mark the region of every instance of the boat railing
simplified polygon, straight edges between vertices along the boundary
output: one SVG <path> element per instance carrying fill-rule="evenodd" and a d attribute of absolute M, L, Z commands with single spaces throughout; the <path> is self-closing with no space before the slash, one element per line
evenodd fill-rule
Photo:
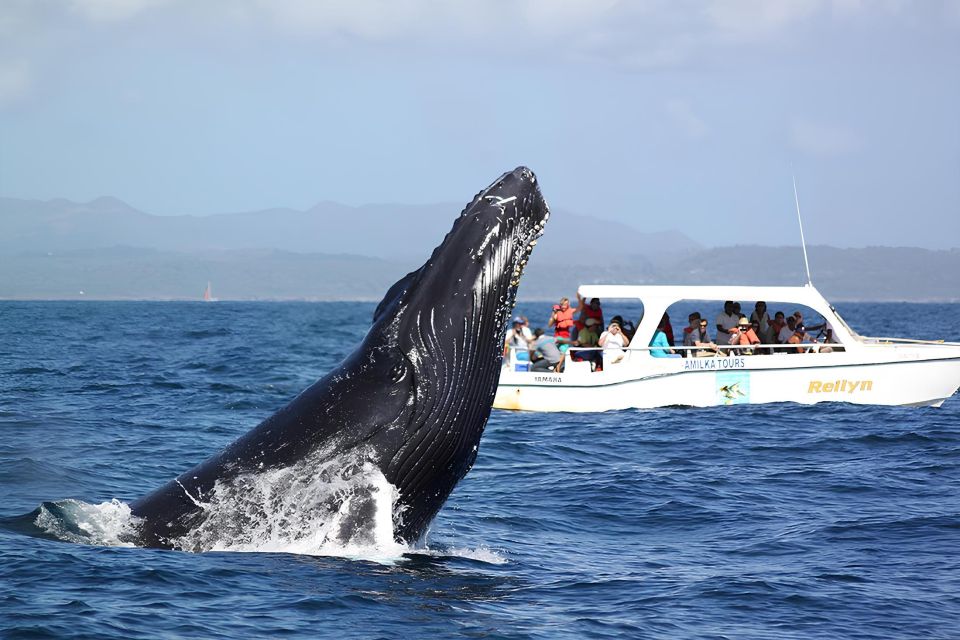
<path fill-rule="evenodd" d="M 942 339 L 938 340 L 926 340 L 890 337 L 880 337 L 862 336 L 863 345 L 872 346 L 876 346 L 894 344 L 905 344 L 921 346 L 960 346 L 960 342 L 947 341 Z"/>
<path fill-rule="evenodd" d="M 731 351 L 742 351 L 762 349 L 772 349 L 781 350 L 801 347 L 809 349 L 827 347 L 841 350 L 844 345 L 839 343 L 817 342 L 803 342 L 801 343 L 764 343 L 745 345 L 717 345 L 716 348 L 701 346 L 636 346 L 632 345 L 624 347 L 569 347 L 568 352 L 607 352 L 614 353 L 620 351 L 632 352 L 631 351 L 643 352 L 668 350 L 678 352 L 683 351 L 714 352 L 720 357 Z M 528 352 L 529 350 L 521 347 L 509 346 L 510 352 Z M 955 344 L 953 343 L 936 343 L 940 344 Z"/>
<path fill-rule="evenodd" d="M 826 346 L 843 348 L 844 344 L 839 343 L 817 342 L 803 342 L 798 344 L 790 343 L 762 343 L 746 345 L 726 345 L 718 344 L 716 348 L 700 346 L 632 346 L 607 348 L 603 347 L 569 347 L 568 351 L 572 352 L 609 351 L 660 351 L 664 350 L 683 351 L 706 351 L 747 350 L 765 348 L 794 348 L 798 346 L 811 347 L 821 347 Z M 925 341 L 902 341 L 907 342 L 914 342 L 923 344 L 940 345 L 956 345 L 960 347 L 960 343 Z M 521 347 L 509 346 L 510 351 L 526 352 L 530 350 Z M 877 340 L 889 340 L 885 338 Z"/>
<path fill-rule="evenodd" d="M 574 353 L 600 352 L 608 359 L 613 354 L 623 353 L 624 357 L 618 364 L 627 364 L 633 352 L 672 351 L 656 358 L 680 357 L 683 352 L 696 352 L 698 358 L 727 357 L 734 355 L 755 355 L 844 352 L 844 344 L 829 342 L 803 342 L 801 343 L 765 343 L 746 345 L 718 345 L 714 348 L 701 346 L 645 346 L 631 345 L 624 347 L 584 347 L 570 346 L 565 352 L 565 360 L 569 361 Z M 879 347 L 893 345 L 908 345 L 918 347 L 960 347 L 960 343 L 942 340 L 926 340 L 886 337 L 872 337 L 860 336 L 862 345 L 868 347 Z M 526 354 L 529 350 L 521 347 L 509 346 L 509 358 L 505 358 L 505 366 L 508 360 L 512 370 L 516 364 L 531 361 L 525 358 L 517 358 L 518 353 Z M 797 351 L 798 347 L 804 351 Z"/>

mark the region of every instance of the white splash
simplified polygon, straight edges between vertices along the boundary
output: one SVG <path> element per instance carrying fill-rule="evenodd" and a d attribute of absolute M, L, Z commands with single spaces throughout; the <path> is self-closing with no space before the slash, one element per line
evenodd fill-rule
<path fill-rule="evenodd" d="M 325 555 L 388 561 L 400 557 L 408 548 L 394 541 L 394 513 L 399 493 L 386 479 L 378 467 L 358 453 L 340 456 L 318 464 L 312 456 L 289 467 L 241 475 L 225 483 L 218 482 L 202 504 L 202 520 L 184 536 L 173 541 L 175 548 L 192 551 L 278 552 L 311 555 Z"/>
<path fill-rule="evenodd" d="M 275 552 L 352 558 L 391 563 L 400 559 L 411 548 L 394 540 L 394 522 L 399 494 L 365 453 L 356 452 L 318 463 L 319 453 L 288 467 L 241 475 L 227 482 L 218 482 L 212 491 L 202 496 L 197 522 L 188 534 L 171 542 L 174 548 L 185 551 Z M 76 500 L 42 504 L 33 522 L 38 529 L 63 541 L 102 546 L 134 546 L 139 522 L 126 503 L 116 500 L 95 505 Z"/>
<path fill-rule="evenodd" d="M 504 565 L 508 563 L 508 559 L 499 552 L 484 546 L 481 546 L 475 549 L 456 547 L 437 549 L 432 549 L 428 547 L 413 550 L 409 553 L 436 557 L 453 557 L 462 558 L 493 565 Z"/>
<path fill-rule="evenodd" d="M 44 532 L 61 540 L 75 543 L 105 546 L 135 546 L 129 541 L 133 538 L 137 521 L 132 515 L 128 505 L 116 499 L 98 504 L 92 504 L 77 500 L 70 499 L 51 503 L 45 503 L 40 506 L 38 514 L 34 520 L 34 525 Z"/>

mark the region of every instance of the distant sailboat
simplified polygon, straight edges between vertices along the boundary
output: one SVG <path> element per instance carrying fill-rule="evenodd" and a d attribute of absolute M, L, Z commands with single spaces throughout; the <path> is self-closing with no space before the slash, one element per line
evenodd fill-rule
<path fill-rule="evenodd" d="M 215 302 L 219 299 L 212 296 L 212 289 L 211 284 L 208 280 L 207 286 L 204 292 L 203 297 L 204 302 Z"/>

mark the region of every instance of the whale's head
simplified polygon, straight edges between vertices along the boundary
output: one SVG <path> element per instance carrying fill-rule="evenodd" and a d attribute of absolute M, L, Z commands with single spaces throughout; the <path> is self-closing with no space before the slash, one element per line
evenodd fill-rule
<path fill-rule="evenodd" d="M 476 457 L 479 441 L 490 412 L 500 372 L 504 330 L 513 309 L 520 277 L 550 214 L 532 170 L 522 167 L 501 176 L 469 203 L 427 262 L 394 285 L 377 308 L 364 352 L 377 352 L 391 365 L 390 378 L 397 394 L 406 398 L 407 408 L 402 418 L 383 434 L 392 439 L 393 446 L 377 447 L 382 452 L 393 452 L 380 462 L 386 476 L 399 491 L 402 509 L 397 533 L 407 541 L 420 536 L 455 485 L 471 467 Z"/>

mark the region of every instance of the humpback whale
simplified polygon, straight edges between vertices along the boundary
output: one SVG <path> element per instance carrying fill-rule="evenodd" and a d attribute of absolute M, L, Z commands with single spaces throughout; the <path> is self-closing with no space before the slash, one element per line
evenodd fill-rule
<path fill-rule="evenodd" d="M 296 498 L 299 511 L 320 513 L 327 523 L 327 535 L 349 540 L 363 520 L 373 518 L 379 477 L 387 481 L 395 493 L 391 516 L 394 540 L 409 544 L 418 542 L 456 485 L 472 467 L 491 408 L 500 372 L 503 334 L 514 305 L 521 274 L 550 214 L 532 170 L 521 167 L 506 173 L 474 197 L 424 265 L 393 284 L 377 307 L 369 330 L 358 347 L 335 368 L 270 417 L 218 453 L 129 505 L 136 522 L 134 541 L 138 545 L 203 551 L 212 546 L 192 533 L 202 530 L 215 537 L 238 536 L 258 518 L 267 518 L 278 499 L 273 493 L 310 483 L 318 477 L 341 488 L 325 495 L 319 504 L 303 504 L 303 496 Z M 256 485 L 254 479 L 269 475 L 279 487 L 252 508 L 242 500 L 243 493 Z"/>

